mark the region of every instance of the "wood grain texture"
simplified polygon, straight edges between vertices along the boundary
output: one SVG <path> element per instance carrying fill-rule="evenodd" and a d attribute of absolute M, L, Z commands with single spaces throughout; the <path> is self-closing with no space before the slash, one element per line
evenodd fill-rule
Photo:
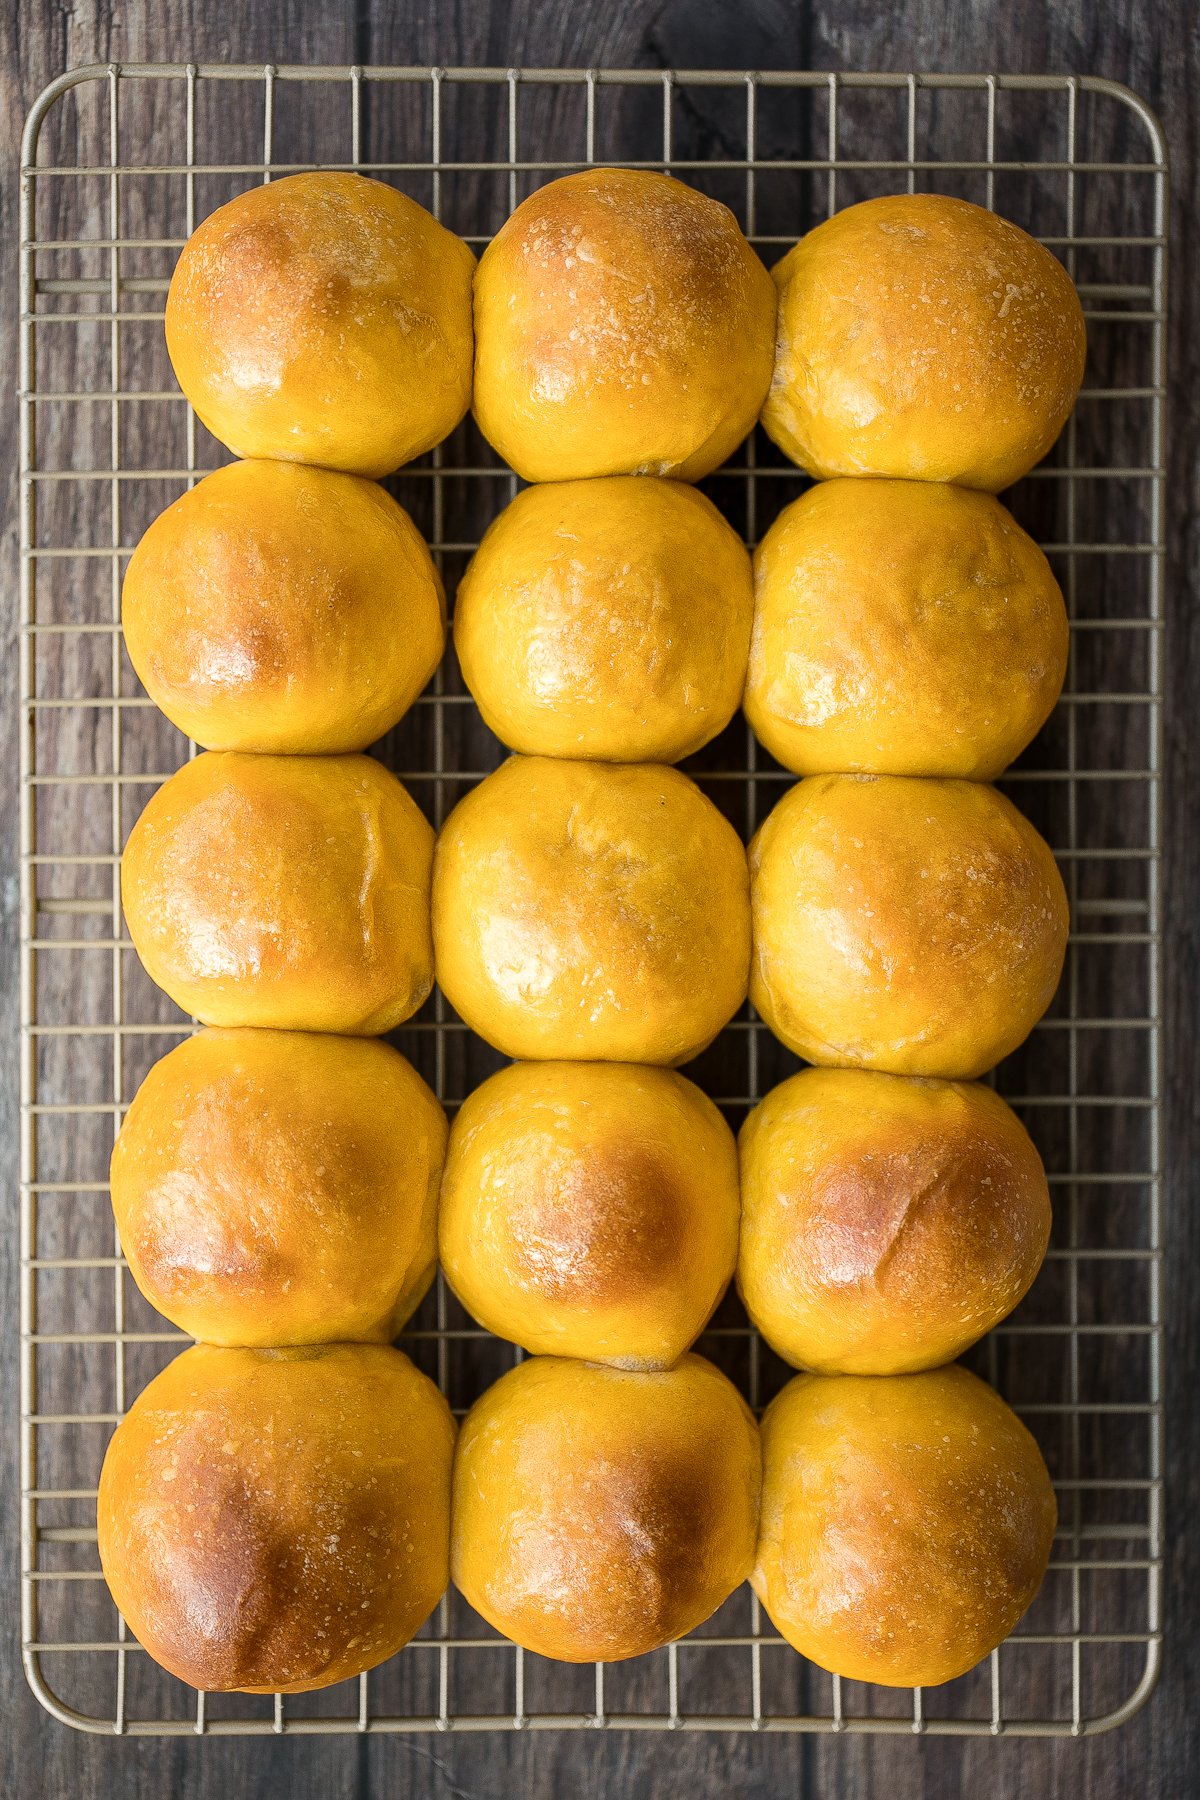
<path fill-rule="evenodd" d="M 1191 1376 L 1200 1359 L 1200 1190 L 1200 1075 L 1196 1055 L 1200 897 L 1200 744 L 1194 696 L 1200 673 L 1200 518 L 1200 378 L 1194 237 L 1200 150 L 1196 140 L 1200 34 L 1193 0 L 1010 0 L 1004 4 L 910 0 L 610 0 L 605 6 L 526 0 L 254 0 L 222 10 L 191 0 L 118 8 L 106 0 L 11 0 L 0 23 L 0 124 L 8 149 L 0 206 L 4 305 L 0 355 L 6 396 L 16 384 L 16 165 L 21 118 L 43 84 L 65 67 L 112 58 L 368 62 L 1074 71 L 1125 80 L 1157 107 L 1170 139 L 1173 165 L 1167 708 L 1168 1109 L 1165 1291 L 1168 1494 L 1167 1647 L 1163 1680 L 1148 1707 L 1124 1729 L 1083 1743 L 563 1733 L 400 1740 L 111 1741 L 75 1735 L 44 1717 L 26 1690 L 16 1649 L 16 1443 L 9 1431 L 0 1450 L 0 1592 L 10 1597 L 0 1649 L 0 1792 L 58 1800 L 161 1795 L 197 1800 L 290 1793 L 297 1800 L 363 1800 L 372 1795 L 459 1796 L 469 1800 L 736 1795 L 751 1800 L 801 1795 L 831 1800 L 951 1800 L 962 1795 L 1182 1800 L 1200 1791 L 1200 1424 Z M 0 893 L 4 970 L 0 1143 L 7 1168 L 15 1168 L 16 877 L 7 858 Z M 16 572 L 16 413 L 3 407 L 4 570 L 10 595 Z M 0 1238 L 0 1318 L 10 1334 L 16 1310 L 14 1185 L 7 1181 Z M 8 768 L 15 767 L 13 605 L 4 611 L 7 654 L 0 669 L 0 723 Z M 16 1357 L 0 1358 L 0 1418 L 15 1417 Z M 16 848 L 16 796 L 11 780 L 0 795 L 6 848 Z M 696 118 L 697 141 L 719 142 L 719 125 Z"/>

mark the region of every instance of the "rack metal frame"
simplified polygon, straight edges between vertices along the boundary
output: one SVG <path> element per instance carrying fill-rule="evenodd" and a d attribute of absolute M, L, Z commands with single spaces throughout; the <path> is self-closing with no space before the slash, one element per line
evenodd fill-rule
<path fill-rule="evenodd" d="M 229 1735 L 587 1728 L 1077 1735 L 1119 1724 L 1149 1696 L 1159 1666 L 1162 1472 L 1159 1308 L 1161 1025 L 1159 786 L 1162 688 L 1166 153 L 1160 125 L 1136 94 L 1093 77 L 128 64 L 73 69 L 44 90 L 25 126 L 21 223 L 21 1206 L 21 1629 L 28 1680 L 45 1709 L 68 1725 L 100 1733 Z M 280 112 L 305 83 L 330 83 L 348 94 L 345 166 L 413 187 L 440 218 L 448 182 L 463 175 L 500 182 L 509 210 L 532 184 L 597 160 L 628 162 L 604 127 L 616 93 L 661 107 L 659 153 L 639 165 L 735 184 L 743 228 L 768 260 L 866 179 L 892 191 L 970 182 L 990 206 L 1000 183 L 1028 181 L 1061 198 L 1062 228 L 1040 232 L 1078 278 L 1091 330 L 1109 331 L 1135 377 L 1088 388 L 1080 406 L 1104 408 L 1110 457 L 1071 422 L 1057 453 L 1026 485 L 1052 484 L 1049 540 L 1073 618 L 1071 671 L 1049 743 L 1009 772 L 1014 794 L 1048 793 L 1060 827 L 1051 833 L 1072 896 L 1074 931 L 1061 1003 L 998 1082 L 1032 1127 L 1057 1120 L 1051 1178 L 1059 1223 L 1047 1267 L 1052 1299 L 993 1332 L 977 1364 L 1006 1392 L 1015 1353 L 1042 1344 L 1048 1397 L 1010 1396 L 1035 1430 L 1057 1431 L 1060 1526 L 1045 1600 L 976 1674 L 935 1692 L 892 1693 L 841 1681 L 801 1663 L 744 1590 L 701 1631 L 633 1667 L 557 1672 L 496 1637 L 453 1594 L 394 1663 L 317 1697 L 204 1696 L 161 1674 L 134 1642 L 107 1599 L 95 1552 L 95 1482 L 105 1435 L 132 1399 L 135 1355 L 169 1356 L 184 1340 L 144 1310 L 107 1224 L 105 1147 L 131 1098 L 131 1064 L 194 1027 L 171 1010 L 151 1009 L 132 971 L 118 888 L 128 802 L 171 772 L 132 752 L 153 710 L 123 662 L 119 600 L 132 497 L 148 483 L 179 490 L 205 472 L 206 436 L 171 380 L 130 375 L 125 339 L 160 314 L 170 262 L 198 220 L 198 186 L 206 176 L 248 185 L 309 164 L 278 158 Z M 447 666 L 415 709 L 429 754 L 399 769 L 435 818 L 497 759 L 490 751 L 454 758 L 472 705 Z M 443 567 L 468 553 L 477 530 L 456 528 L 455 498 L 468 489 L 496 509 L 516 479 L 460 436 L 402 476 L 427 495 L 430 540 Z M 727 1031 L 724 1072 L 705 1082 L 736 1116 L 779 1077 L 778 1048 L 748 1009 Z M 740 790 L 748 829 L 790 781 L 740 728 L 732 751 L 697 771 L 714 796 Z M 440 1281 L 405 1342 L 451 1390 L 453 1357 L 485 1340 Z M 759 438 L 718 479 L 741 486 L 740 522 L 752 543 L 797 477 Z M 521 106 L 540 89 L 575 108 L 582 134 L 571 156 L 551 162 L 521 156 Z M 408 1031 L 442 1099 L 453 1107 L 464 1029 L 438 997 Z M 226 162 L 203 124 L 201 98 L 249 88 L 260 111 L 259 154 Z M 65 387 L 39 385 L 39 341 L 53 330 L 106 346 L 107 386 L 86 370 Z M 139 407 L 171 408 L 184 420 L 178 466 L 154 467 L 124 457 L 131 417 Z M 500 139 L 482 160 L 455 143 L 445 101 L 470 89 L 497 95 Z M 679 109 L 709 105 L 716 90 L 739 112 L 741 141 L 719 157 L 690 155 Z M 91 515 L 81 541 L 48 539 L 43 518 L 60 483 L 104 487 L 108 531 Z M 703 1347 L 731 1354 L 752 1404 L 764 1399 L 766 1356 L 737 1312 L 721 1314 Z M 425 121 L 421 156 L 373 154 L 363 116 L 377 97 Z M 782 231 L 761 217 L 763 183 L 781 173 L 804 183 L 812 216 Z M 1116 767 L 1099 755 L 1088 721 L 1118 709 L 1145 746 Z M 1098 176 L 1123 183 L 1125 230 L 1090 230 L 1083 189 Z M 1016 98 L 1043 118 L 1044 154 L 1004 154 L 1004 108 Z M 91 180 L 104 190 L 84 228 L 58 229 L 60 184 Z M 77 956 L 105 962 L 112 1005 L 97 1016 L 68 972 Z M 462 1662 L 497 1668 L 493 1709 L 457 1708 Z M 1081 671 L 1089 644 L 1111 637 L 1128 678 L 1090 686 Z M 1133 954 L 1120 1003 L 1098 1005 L 1088 953 L 1108 967 Z M 1109 536 L 1080 518 L 1085 483 L 1111 484 L 1107 515 L 1129 523 Z M 1090 154 L 1081 146 L 1083 108 L 1113 109 L 1115 149 Z M 1089 612 L 1090 571 L 1109 562 L 1133 597 Z M 785 99 L 801 141 L 764 150 L 763 111 Z M 85 447 L 74 456 L 60 431 L 41 432 L 56 407 L 73 409 Z M 1090 824 L 1135 812 L 1136 841 L 1096 841 Z M 99 132 L 57 130 L 67 102 L 100 108 Z M 924 149 L 926 107 L 949 109 L 949 144 Z M 130 133 L 129 112 L 166 130 L 167 155 Z M 867 105 L 872 154 L 858 154 L 846 111 Z M 150 195 L 130 226 L 125 194 L 138 181 Z M 64 1407 L 61 1355 L 79 1383 L 75 1408 Z M 1136 1365 L 1133 1389 L 1113 1386 L 1114 1358 Z M 1112 1271 L 1126 1283 L 1116 1317 L 1105 1306 Z M 1099 808 L 1109 784 L 1126 800 L 1125 814 Z M 59 810 L 88 841 L 58 839 Z M 393 1698 L 387 1671 L 402 1665 L 409 1685 Z M 79 572 L 65 602 L 55 567 Z M 489 233 L 456 225 L 478 250 Z M 1054 1072 L 1037 1080 L 1039 1043 Z"/>

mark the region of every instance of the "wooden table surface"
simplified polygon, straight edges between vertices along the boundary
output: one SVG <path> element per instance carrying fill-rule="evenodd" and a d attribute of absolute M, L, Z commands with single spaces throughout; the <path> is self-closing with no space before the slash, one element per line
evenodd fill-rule
<path fill-rule="evenodd" d="M 288 1793 L 297 1800 L 344 1800 L 371 1795 L 461 1796 L 463 1800 L 678 1796 L 839 1796 L 950 1800 L 958 1795 L 1183 1800 L 1200 1792 L 1200 1413 L 1194 1389 L 1200 1235 L 1197 924 L 1200 919 L 1200 735 L 1195 722 L 1200 663 L 1198 486 L 1200 426 L 1196 237 L 1200 60 L 1197 0 L 729 0 L 354 0 L 241 0 L 236 6 L 177 0 L 118 6 L 107 0 L 9 0 L 0 27 L 0 124 L 7 146 L 0 200 L 2 326 L 5 642 L 15 642 L 16 522 L 16 170 L 21 119 L 42 85 L 66 67 L 112 59 L 848 69 L 1094 73 L 1126 82 L 1152 102 L 1166 126 L 1172 158 L 1169 547 L 1166 685 L 1168 1007 L 1165 1274 L 1168 1541 L 1164 1675 L 1149 1705 L 1123 1729 L 1080 1742 L 562 1733 L 364 1739 L 123 1741 L 77 1735 L 43 1716 L 26 1689 L 18 1657 L 16 1429 L 5 1430 L 0 1455 L 0 1590 L 7 1598 L 0 1644 L 0 1795 L 76 1800 L 141 1796 L 223 1800 Z M 0 749 L 13 774 L 0 795 L 3 831 L 0 1147 L 6 1169 L 16 1170 L 16 898 L 15 653 L 0 663 Z M 16 1174 L 4 1183 L 0 1257 L 0 1420 L 16 1419 Z"/>

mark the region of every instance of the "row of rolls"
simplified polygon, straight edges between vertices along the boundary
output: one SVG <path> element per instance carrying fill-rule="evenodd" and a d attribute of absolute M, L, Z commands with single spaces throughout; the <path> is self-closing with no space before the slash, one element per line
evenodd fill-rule
<path fill-rule="evenodd" d="M 201 225 L 175 270 L 165 320 L 173 367 L 202 420 L 242 459 L 201 480 L 150 528 L 126 570 L 122 621 L 133 667 L 166 716 L 205 748 L 152 797 L 125 846 L 121 890 L 131 937 L 150 976 L 204 1026 L 149 1071 L 116 1140 L 110 1188 L 124 1255 L 143 1294 L 196 1340 L 137 1399 L 108 1446 L 97 1503 L 101 1558 L 114 1599 L 146 1649 L 198 1688 L 294 1692 L 354 1676 L 406 1643 L 453 1580 L 484 1618 L 528 1650 L 572 1661 L 638 1656 L 698 1626 L 748 1577 L 784 1637 L 822 1666 L 855 1678 L 923 1686 L 964 1672 L 1007 1634 L 1037 1592 L 1057 1523 L 1053 1489 L 1035 1442 L 1002 1400 L 952 1360 L 1012 1310 L 1034 1280 L 1050 1238 L 1050 1196 L 1039 1156 L 1018 1118 L 979 1078 L 1024 1038 L 1052 999 L 1066 950 L 1067 902 L 1051 851 L 990 784 L 1045 722 L 1065 677 L 1068 622 L 1046 559 L 993 496 L 1050 448 L 1082 377 L 1083 315 L 1062 266 L 1013 226 L 961 201 L 907 195 L 852 208 L 805 237 L 769 277 L 725 208 L 664 175 L 598 169 L 548 184 L 517 210 L 481 258 L 396 191 L 353 175 L 296 176 L 242 196 Z M 436 835 L 399 780 L 363 752 L 413 705 L 444 651 L 446 596 L 414 524 L 373 480 L 442 440 L 471 403 L 482 432 L 530 486 L 493 521 L 456 595 L 453 638 L 468 690 L 512 757 L 460 800 Z M 441 1265 L 456 1296 L 483 1326 L 529 1353 L 455 1424 L 439 1391 L 391 1344 Z M 725 460 L 759 416 L 785 453 L 822 481 L 778 517 L 752 558 L 693 482 Z M 734 1136 L 714 1103 L 681 1073 L 749 998 L 779 1038 L 811 1065 L 771 1092 Z M 435 979 L 463 1021 L 513 1062 L 468 1096 L 452 1121 L 406 1058 L 377 1037 L 413 1017 Z M 677 762 L 724 730 L 740 704 L 769 755 L 798 775 L 747 846 Z M 753 1323 L 797 1374 L 758 1422 L 727 1377 L 691 1350 L 734 1279 Z"/>
<path fill-rule="evenodd" d="M 113 1153 L 112 1194 L 123 1247 L 138 1286 L 161 1311 L 198 1340 L 142 1392 L 111 1440 L 99 1488 L 100 1549 L 112 1592 L 141 1644 L 198 1688 L 290 1692 L 355 1676 L 404 1644 L 453 1580 L 482 1617 L 529 1651 L 572 1661 L 639 1656 L 701 1624 L 748 1576 L 782 1634 L 806 1656 L 846 1677 L 925 1686 L 965 1672 L 1009 1632 L 1038 1589 L 1057 1522 L 1053 1489 L 1033 1437 L 985 1383 L 949 1362 L 1006 1315 L 1032 1284 L 1048 1244 L 1051 1205 L 1041 1160 L 1017 1116 L 987 1086 L 812 1067 L 771 1091 L 734 1138 L 715 1104 L 678 1071 L 617 1063 L 515 1062 L 474 1090 L 448 1127 L 436 1098 L 398 1051 L 373 1039 L 211 1028 L 188 1039 L 152 1070 L 131 1108 Z M 436 1259 L 472 1318 L 531 1353 L 470 1408 L 457 1440 L 444 1397 L 390 1342 L 426 1291 Z M 798 1374 L 769 1406 L 760 1427 L 727 1376 L 690 1351 L 733 1276 L 752 1321 Z"/>

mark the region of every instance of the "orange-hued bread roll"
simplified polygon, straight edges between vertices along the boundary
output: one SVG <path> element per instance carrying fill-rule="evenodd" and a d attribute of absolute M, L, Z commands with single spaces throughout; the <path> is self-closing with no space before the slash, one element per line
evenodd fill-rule
<path fill-rule="evenodd" d="M 364 1034 L 384 1033 L 407 1019 L 428 996 L 433 978 L 429 907 L 433 831 L 399 781 L 369 757 L 355 755 L 316 758 L 212 752 L 183 765 L 151 798 L 129 836 L 122 861 L 122 899 L 131 937 L 148 974 L 184 1010 L 211 1024 Z"/>
<path fill-rule="evenodd" d="M 729 722 L 742 698 L 753 601 L 749 558 L 742 543 L 709 500 L 684 483 L 628 477 L 543 484 L 522 491 L 490 526 L 458 590 L 455 605 L 455 644 L 463 674 L 488 726 L 510 747 L 524 753 L 623 761 L 676 761 L 703 746 Z"/>
<path fill-rule="evenodd" d="M 470 1094 L 454 1120 L 440 1201 L 439 1254 L 446 1277 L 468 1311 L 488 1329 L 527 1348 L 643 1370 L 671 1366 L 696 1339 L 730 1280 L 737 1252 L 738 1172 L 735 1142 L 717 1107 L 696 1086 L 671 1070 L 616 1063 L 513 1063 Z"/>
<path fill-rule="evenodd" d="M 513 1641 L 539 1654 L 569 1662 L 622 1660 L 654 1649 L 702 1624 L 748 1575 L 753 1561 L 760 1489 L 760 1449 L 755 1419 L 731 1383 L 705 1360 L 689 1354 L 672 1370 L 645 1374 L 549 1356 L 526 1360 L 503 1377 L 474 1405 L 462 1426 L 454 1467 L 451 1542 L 451 1576 L 472 1607 Z"/>
<path fill-rule="evenodd" d="M 210 432 L 238 455 L 299 461 L 376 477 L 385 474 L 439 443 L 463 417 L 471 397 L 473 255 L 467 246 L 415 202 L 386 184 L 347 172 L 320 171 L 293 175 L 247 191 L 214 212 L 193 232 L 176 265 L 166 304 L 166 343 L 179 384 Z"/>
<path fill-rule="evenodd" d="M 433 877 L 433 922 L 439 986 L 469 1027 L 510 1057 L 675 1064 L 694 1056 L 711 1041 L 745 998 L 749 955 L 748 883 L 744 849 L 732 827 L 688 778 L 672 768 L 512 757 L 456 805 L 438 838 Z"/>
<path fill-rule="evenodd" d="M 749 1116 L 740 1133 L 742 1212 L 737 1284 L 751 1319 L 771 1347 L 795 1366 L 822 1372 L 891 1375 L 940 1366 L 954 1359 L 1012 1311 L 1034 1280 L 1046 1253 L 1051 1223 L 1050 1195 L 1041 1160 L 1023 1125 L 1001 1098 L 983 1085 L 894 1076 L 862 1070 L 817 1068 L 804 1070 L 775 1088 Z"/>
<path fill-rule="evenodd" d="M 370 1039 L 265 1030 L 209 1030 L 184 1041 L 150 1070 L 126 1115 L 111 1158 L 111 1197 L 121 1243 L 136 1283 L 150 1302 L 191 1336 L 220 1345 L 274 1346 L 393 1338 L 429 1285 L 435 1266 L 437 1195 L 447 1136 L 446 1116 L 430 1089 L 398 1051 Z"/>
<path fill-rule="evenodd" d="M 750 845 L 754 946 L 750 988 L 752 1002 L 779 1038 L 809 1062 L 966 1079 L 981 1075 L 1021 1043 L 1048 1006 L 1059 981 L 1069 932 L 1066 893 L 1049 847 L 1011 803 L 990 786 L 964 781 L 821 775 L 798 782 L 774 808 Z"/>
<path fill-rule="evenodd" d="M 967 1672 L 1008 1635 L 1034 1598 L 1047 1566 L 1057 1519 L 1054 1491 L 1038 1446 L 1013 1412 L 985 1383 L 958 1366 L 918 1374 L 887 1377 L 799 1375 L 769 1405 L 762 1422 L 763 1480 L 761 1523 L 753 1587 L 779 1631 L 803 1656 L 842 1677 L 893 1686 L 931 1686 Z"/>
<path fill-rule="evenodd" d="M 208 748 L 274 752 L 328 753 L 361 750 L 388 731 L 409 708 L 437 666 L 445 639 L 445 597 L 428 549 L 406 513 L 376 484 L 354 476 L 282 462 L 236 462 L 211 474 L 167 508 L 145 533 L 128 564 L 122 592 L 122 624 L 129 657 L 150 698 L 186 734 Z"/>
<path fill-rule="evenodd" d="M 1069 626 L 1061 592 L 1042 552 L 992 495 L 934 482 L 858 479 L 821 482 L 783 511 L 766 533 L 755 555 L 755 614 L 744 710 L 760 741 L 784 766 L 801 774 L 861 772 L 991 779 L 1015 758 L 1045 722 L 1061 690 L 1067 666 Z"/>
<path fill-rule="evenodd" d="M 100 1479 L 97 1511 L 100 1558 L 114 1600 L 140 1644 L 172 1674 L 206 1691 L 297 1692 L 328 1686 L 371 1668 L 401 1648 L 430 1614 L 447 1585 L 450 1485 L 455 1425 L 443 1396 L 403 1355 L 390 1347 L 340 1344 L 303 1349 L 249 1349 L 196 1346 L 176 1358 L 139 1396 L 110 1440 Z"/>
<path fill-rule="evenodd" d="M 761 422 L 786 454 L 815 476 L 871 475 L 953 482 L 994 492 L 1011 485 L 1044 456 L 1058 437 L 1077 395 L 1084 371 L 1086 333 L 1080 301 L 1067 271 L 1050 252 L 1012 223 L 963 200 L 932 194 L 902 194 L 872 199 L 848 208 L 808 233 L 772 270 L 780 297 L 775 369 Z"/>
<path fill-rule="evenodd" d="M 722 463 L 751 430 L 771 379 L 776 313 L 775 287 L 727 207 L 660 172 L 604 168 L 584 170 L 551 182 L 521 203 L 483 253 L 476 276 L 474 414 L 485 436 L 519 475 L 533 482 L 641 473 L 695 481 Z"/>

